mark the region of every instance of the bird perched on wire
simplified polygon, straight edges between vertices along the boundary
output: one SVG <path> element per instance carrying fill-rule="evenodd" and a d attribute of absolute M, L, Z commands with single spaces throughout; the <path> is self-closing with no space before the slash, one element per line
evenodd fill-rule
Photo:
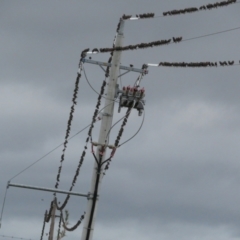
<path fill-rule="evenodd" d="M 206 10 L 206 7 L 204 6 L 202 6 L 198 9 L 202 10 Z"/>
<path fill-rule="evenodd" d="M 85 49 L 81 52 L 87 52 L 91 49 L 88 48 L 86 49 Z"/>
<path fill-rule="evenodd" d="M 96 48 L 95 48 L 91 51 L 94 52 L 98 52 L 100 51 Z"/>

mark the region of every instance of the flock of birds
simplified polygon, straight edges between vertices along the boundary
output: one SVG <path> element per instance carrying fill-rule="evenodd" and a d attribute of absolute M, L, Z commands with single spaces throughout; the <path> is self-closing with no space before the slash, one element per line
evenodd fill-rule
<path fill-rule="evenodd" d="M 159 66 L 170 67 L 217 67 L 218 65 L 218 63 L 216 62 L 192 62 L 188 63 L 182 62 L 161 62 L 157 65 Z M 220 66 L 229 66 L 234 65 L 234 61 L 222 61 L 224 62 L 219 61 Z M 240 65 L 240 60 L 239 63 Z"/>
<path fill-rule="evenodd" d="M 153 18 L 155 14 L 153 13 L 147 13 L 143 14 L 139 14 L 134 17 L 138 18 L 142 18 L 140 19 L 147 18 Z M 133 17 L 132 15 L 125 15 L 125 13 L 122 17 L 123 20 L 125 20 L 129 19 Z"/>
<path fill-rule="evenodd" d="M 176 15 L 188 13 L 196 12 L 200 10 L 211 10 L 211 9 L 220 7 L 227 6 L 230 4 L 236 3 L 238 1 L 236 0 L 226 0 L 228 1 L 224 1 L 213 3 L 215 4 L 210 4 L 204 5 L 198 8 L 196 7 L 187 8 L 178 10 L 174 10 L 163 12 L 163 16 L 172 15 Z M 154 18 L 155 14 L 153 13 L 146 13 L 144 14 L 136 14 L 135 16 L 131 15 L 125 15 L 125 13 L 122 17 L 123 20 L 128 20 L 132 18 L 136 19 L 136 18 L 140 19 L 149 18 Z"/>
<path fill-rule="evenodd" d="M 164 12 L 163 11 L 163 16 L 172 15 L 176 15 L 188 13 L 195 12 L 201 10 L 210 10 L 214 8 L 226 6 L 230 4 L 236 3 L 238 1 L 236 0 L 226 0 L 228 1 L 224 1 L 213 3 L 215 4 L 210 4 L 204 5 L 199 8 L 194 7 L 190 8 L 181 9 L 179 10 L 175 10 Z"/>
<path fill-rule="evenodd" d="M 182 37 L 173 37 L 172 39 L 155 41 L 147 43 L 142 43 L 134 45 L 130 45 L 123 47 L 104 48 L 100 48 L 100 49 L 97 48 L 93 48 L 91 52 L 90 49 L 91 48 L 88 48 L 82 51 L 81 56 L 83 58 L 85 57 L 87 52 L 96 53 L 103 53 L 117 51 L 133 50 L 145 48 L 158 46 L 168 44 L 172 41 L 175 43 L 178 43 L 182 41 Z"/>

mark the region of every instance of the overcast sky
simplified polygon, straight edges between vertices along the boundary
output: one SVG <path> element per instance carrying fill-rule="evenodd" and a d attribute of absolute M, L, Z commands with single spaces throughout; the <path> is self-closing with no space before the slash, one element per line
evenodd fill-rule
<path fill-rule="evenodd" d="M 239 65 L 235 66 L 197 69 L 185 68 L 149 67 L 149 72 L 140 85 L 146 89 L 146 112 L 144 124 L 139 134 L 125 145 L 119 148 L 102 183 L 93 239 L 102 240 L 162 239 L 167 240 L 224 240 L 240 238 L 240 187 L 240 94 Z M 63 142 L 67 125 L 76 75 L 81 51 L 86 48 L 99 48 L 112 46 L 119 18 L 124 14 L 154 13 L 158 18 L 125 22 L 124 37 L 124 45 L 161 40 L 182 36 L 183 40 L 234 28 L 240 27 L 240 3 L 217 9 L 182 15 L 162 17 L 162 12 L 190 7 L 198 7 L 215 1 L 199 0 L 144 1 L 140 0 L 122 1 L 111 0 L 87 1 L 17 1 L 1 0 L 0 5 L 0 98 L 1 105 L 0 126 L 1 135 L 0 142 L 0 205 L 2 205 L 7 181 L 48 152 Z M 133 64 L 138 69 L 145 63 L 157 63 L 161 61 L 178 62 L 223 61 L 234 60 L 237 65 L 240 59 L 240 50 L 239 46 L 240 32 L 238 30 L 149 49 L 123 52 L 121 63 L 126 66 Z M 40 240 L 44 211 L 49 208 L 52 197 L 51 193 L 15 188 L 8 188 L 0 234 L 0 238 L 4 239 L 3 235 Z M 27 170 L 10 181 L 14 183 L 54 188 L 62 149 L 61 147 Z M 80 84 L 79 95 L 72 128 L 71 136 L 90 123 L 98 97 L 82 76 Z M 59 189 L 68 189 L 77 166 L 87 134 L 87 130 L 70 140 L 63 166 Z M 89 191 L 94 161 L 89 149 L 74 191 L 85 193 Z M 72 197 L 68 205 L 70 226 L 74 225 L 87 207 L 87 200 L 79 197 Z M 85 64 L 86 72 L 89 80 L 96 91 L 100 90 L 104 74 L 98 66 Z M 132 136 L 139 128 L 142 119 L 135 110 L 130 117 L 122 138 L 122 142 Z M 129 73 L 121 78 L 122 85 L 132 84 L 138 78 L 138 73 Z M 82 230 L 80 226 L 76 231 L 67 233 L 66 239 L 79 240 Z M 100 61 L 108 61 L 109 53 L 91 56 Z M 97 142 L 100 123 L 96 123 L 93 133 L 93 140 Z M 112 132 L 110 143 L 114 143 L 120 125 L 117 125 Z M 114 123 L 124 115 L 125 109 L 119 114 L 115 105 Z M 49 224 L 46 224 L 44 239 L 49 230 Z"/>

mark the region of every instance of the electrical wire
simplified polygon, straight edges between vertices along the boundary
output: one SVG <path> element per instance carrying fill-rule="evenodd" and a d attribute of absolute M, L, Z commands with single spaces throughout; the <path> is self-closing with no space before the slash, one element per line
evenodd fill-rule
<path fill-rule="evenodd" d="M 143 117 L 142 122 L 139 128 L 135 134 L 130 138 L 119 145 L 118 148 L 125 144 L 131 140 L 138 134 L 142 127 L 145 120 L 145 108 L 143 111 Z"/>
<path fill-rule="evenodd" d="M 84 75 L 88 84 L 93 91 L 98 95 L 99 95 L 99 91 L 98 93 L 93 87 L 89 81 L 85 71 L 84 65 L 83 68 Z"/>
<path fill-rule="evenodd" d="M 8 180 L 10 181 L 15 178 L 28 169 L 43 159 L 50 154 L 56 150 L 64 144 L 64 142 L 54 148 L 50 151 L 48 152 L 40 158 L 24 169 L 17 174 L 15 175 L 11 178 Z M 90 124 L 88 125 L 76 133 L 72 136 L 67 139 L 70 140 L 82 132 L 90 126 L 92 124 Z"/>
<path fill-rule="evenodd" d="M 73 231 L 78 228 L 78 227 L 81 223 L 85 216 L 85 211 L 84 214 L 82 214 L 80 218 L 74 226 L 70 228 L 66 226 L 68 225 L 66 224 L 63 216 L 62 209 L 61 211 L 60 209 L 61 213 L 60 217 L 63 224 L 62 225 L 65 230 L 69 231 Z"/>
<path fill-rule="evenodd" d="M 147 43 L 143 43 L 134 45 L 129 45 L 124 47 L 108 48 L 104 48 L 100 49 L 100 52 L 104 53 L 105 52 L 120 51 L 133 50 L 137 50 L 155 47 L 177 43 L 185 41 L 196 40 L 194 39 L 202 38 L 210 36 L 224 33 L 232 31 L 239 30 L 240 28 L 240 27 L 236 27 L 234 28 L 228 29 L 212 33 L 199 36 L 185 39 L 182 39 L 182 37 L 179 37 L 173 38 L 173 42 L 172 39 L 155 41 Z"/>
<path fill-rule="evenodd" d="M 194 68 L 211 67 L 216 67 L 221 66 L 219 67 L 232 66 L 240 65 L 240 64 L 234 64 L 234 61 L 219 61 L 219 65 L 218 66 L 218 62 L 212 62 L 208 61 L 206 62 L 189 62 L 191 63 L 183 62 L 161 62 L 157 64 L 151 64 L 153 63 L 147 64 L 146 64 L 147 66 L 164 67 L 182 67 L 187 68 L 191 67 Z"/>
<path fill-rule="evenodd" d="M 96 90 L 94 89 L 89 80 L 86 73 L 84 66 L 83 67 L 83 72 L 87 82 L 91 89 L 98 95 L 101 94 Z M 110 99 L 106 97 L 102 96 L 103 98 L 117 103 L 120 101 L 114 99 Z"/>
<path fill-rule="evenodd" d="M 88 136 L 87 136 L 85 145 L 80 158 L 79 161 L 76 171 L 76 172 L 73 178 L 71 188 L 70 186 L 69 192 L 71 192 L 76 182 L 82 165 L 86 154 L 87 145 L 92 134 L 92 130 L 94 127 L 94 123 L 95 123 L 97 119 L 97 115 L 99 114 L 99 108 L 101 104 L 102 95 L 104 94 L 106 83 L 106 79 L 105 77 L 102 84 L 100 93 L 98 97 L 97 102 L 93 115 L 91 125 L 88 132 Z M 58 205 L 55 196 L 55 204 L 57 209 L 59 210 L 63 210 L 67 204 L 70 197 L 69 193 L 60 207 Z M 56 196 L 56 193 L 53 194 Z"/>
<path fill-rule="evenodd" d="M 24 238 L 20 237 L 10 236 L 4 235 L 0 235 L 0 237 L 9 238 L 14 239 L 27 240 L 35 240 L 33 239 Z"/>
<path fill-rule="evenodd" d="M 240 27 L 237 27 L 229 29 L 216 32 L 212 33 L 199 36 L 185 39 L 184 38 L 181 42 L 193 40 L 206 37 L 215 35 L 224 33 L 232 31 L 239 30 L 240 28 Z"/>
<path fill-rule="evenodd" d="M 178 10 L 174 10 L 165 12 L 163 12 L 163 16 L 165 16 L 170 15 L 170 16 L 183 14 L 187 13 L 191 13 L 196 12 L 203 10 L 212 10 L 214 8 L 222 7 L 227 6 L 231 4 L 233 4 L 237 2 L 236 0 L 229 0 L 225 1 L 217 2 L 213 4 L 209 4 L 203 5 L 200 7 L 199 8 L 195 7 L 187 8 Z"/>
<path fill-rule="evenodd" d="M 5 190 L 4 199 L 1 212 L 0 221 L 0 227 L 1 229 L 2 219 L 3 213 L 5 205 L 6 197 L 7 196 L 8 184 L 10 182 L 8 182 Z"/>
<path fill-rule="evenodd" d="M 61 156 L 60 165 L 58 169 L 58 175 L 57 173 L 55 188 L 57 189 L 59 185 L 60 181 L 60 177 L 64 160 L 65 160 L 65 153 L 67 149 L 68 143 L 68 139 L 71 131 L 71 127 L 72 123 L 74 117 L 75 107 L 77 104 L 77 97 L 79 89 L 79 85 L 81 76 L 82 66 L 82 61 L 80 61 L 79 64 L 79 71 L 78 71 L 75 83 L 72 100 L 72 105 L 70 109 L 69 118 L 68 118 L 66 131 L 64 139 L 65 139 L 64 142 Z"/>
<path fill-rule="evenodd" d="M 105 145 L 108 145 L 109 141 L 109 136 L 111 131 L 122 119 L 126 118 L 126 116 L 130 114 L 135 104 L 135 103 L 134 101 L 132 108 L 131 106 L 130 113 L 128 110 L 127 113 L 112 125 L 108 132 L 106 136 L 106 141 L 105 139 L 106 143 Z"/>
<path fill-rule="evenodd" d="M 19 172 L 19 173 L 15 175 L 11 178 L 10 178 L 8 182 L 9 182 L 13 179 L 15 178 L 28 169 L 43 159 L 56 150 L 64 144 L 65 143 L 61 143 L 50 151 L 48 152 L 40 158 L 24 169 Z M 91 123 L 85 127 L 67 139 L 70 140 L 75 137 L 86 129 L 91 125 Z M 109 106 L 111 104 L 108 104 L 108 105 L 104 107 L 100 110 L 98 114 L 102 112 L 105 108 Z"/>
<path fill-rule="evenodd" d="M 130 15 L 126 16 L 124 14 L 122 18 L 126 21 L 127 20 L 140 20 L 151 19 L 160 18 L 168 16 L 174 16 L 187 13 L 199 12 L 203 10 L 213 10 L 213 8 L 217 8 L 217 6 L 222 7 L 217 4 L 219 3 L 217 3 L 212 4 L 206 4 L 198 8 L 194 7 L 195 8 L 187 8 L 179 10 L 175 10 L 164 12 L 163 11 L 163 15 L 159 15 L 151 14 L 152 15 L 146 18 L 142 18 L 138 15 L 134 16 Z M 240 3 L 240 1 L 235 1 L 237 2 L 232 2 L 223 6 L 231 5 L 229 4 L 233 3 L 235 4 Z M 224 2 L 226 2 L 225 0 Z M 215 4 L 215 6 L 213 5 Z"/>
<path fill-rule="evenodd" d="M 40 240 L 43 240 L 44 230 L 45 232 L 45 226 L 47 215 L 47 209 L 44 215 L 43 225 L 42 228 Z"/>

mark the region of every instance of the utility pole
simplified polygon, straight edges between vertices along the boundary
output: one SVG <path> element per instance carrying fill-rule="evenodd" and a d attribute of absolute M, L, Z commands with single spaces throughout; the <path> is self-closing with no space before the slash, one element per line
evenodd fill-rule
<path fill-rule="evenodd" d="M 112 125 L 114 106 L 115 93 L 117 84 L 121 55 L 121 51 L 114 51 L 112 58 L 112 63 L 108 80 L 107 87 L 107 93 L 106 95 L 104 112 L 102 116 L 101 126 L 98 143 L 99 145 L 97 148 L 96 157 L 99 163 L 95 162 L 93 172 L 90 192 L 90 196 L 88 199 L 88 203 L 87 210 L 84 221 L 84 225 L 81 240 L 91 240 L 93 235 L 94 225 L 96 213 L 97 206 L 99 198 L 99 194 L 100 186 L 103 174 L 103 168 L 102 163 L 105 159 L 106 152 L 101 153 L 101 149 L 104 144 L 107 137 L 108 137 L 109 131 Z M 123 37 L 124 20 L 120 19 L 120 26 L 118 31 L 116 37 L 115 47 L 122 47 L 123 41 L 124 35 Z"/>
<path fill-rule="evenodd" d="M 50 227 L 49 236 L 48 240 L 53 240 L 54 234 L 55 217 L 56 210 L 56 206 L 54 202 L 53 201 L 53 206 L 51 216 L 51 223 Z"/>
<path fill-rule="evenodd" d="M 43 187 L 34 186 L 12 183 L 8 182 L 7 188 L 14 187 L 58 193 L 83 197 L 86 197 L 88 200 L 81 240 L 92 240 L 97 207 L 99 198 L 100 187 L 103 175 L 103 171 L 106 163 L 106 145 L 110 146 L 108 142 L 113 119 L 114 106 L 116 95 L 118 78 L 121 76 L 126 74 L 131 71 L 140 73 L 137 85 L 133 88 L 128 88 L 122 90 L 118 90 L 119 95 L 120 93 L 119 112 L 122 107 L 128 107 L 136 108 L 139 112 L 139 117 L 143 110 L 143 106 L 146 102 L 142 99 L 145 95 L 143 89 L 138 90 L 139 85 L 138 85 L 141 80 L 142 76 L 148 73 L 147 66 L 140 69 L 134 67 L 130 65 L 130 67 L 120 65 L 121 55 L 122 51 L 114 51 L 113 53 L 111 62 L 104 62 L 96 61 L 84 58 L 82 63 L 88 63 L 98 65 L 104 70 L 102 66 L 110 67 L 109 77 L 107 81 L 107 87 L 104 110 L 102 117 L 101 125 L 98 142 L 94 145 L 98 147 L 97 148 L 92 176 L 91 187 L 89 193 L 81 193 Z M 124 20 L 121 18 L 115 40 L 115 47 L 122 47 L 124 37 L 123 33 L 124 25 Z M 56 206 L 53 202 L 49 235 L 48 240 L 53 240 Z M 119 69 L 122 69 L 126 71 L 119 76 Z M 137 102 L 137 105 L 132 104 Z M 91 55 L 93 52 L 89 52 Z"/>

